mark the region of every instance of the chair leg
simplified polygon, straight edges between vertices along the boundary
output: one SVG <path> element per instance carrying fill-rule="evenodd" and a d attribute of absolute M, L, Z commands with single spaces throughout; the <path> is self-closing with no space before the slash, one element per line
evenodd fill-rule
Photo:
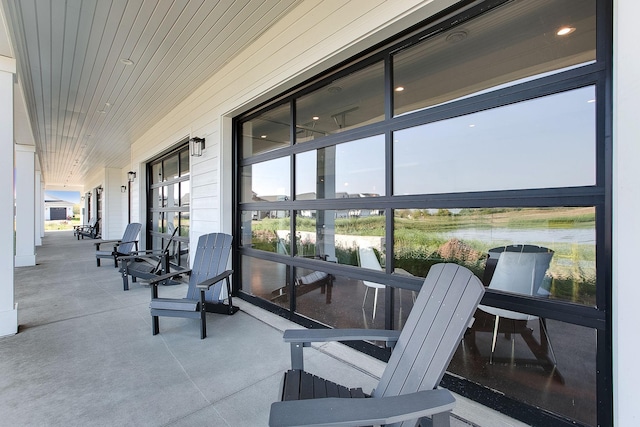
<path fill-rule="evenodd" d="M 541 329 L 541 335 L 544 334 L 544 338 L 546 339 L 546 343 L 548 344 L 548 347 L 554 366 L 557 366 L 557 362 L 548 333 L 546 326 L 546 322 L 544 318 L 539 318 L 539 321 Z M 541 336 L 541 341 L 542 341 L 542 337 Z"/>
<path fill-rule="evenodd" d="M 495 317 L 494 330 L 493 334 L 491 351 L 490 358 L 490 364 L 492 364 L 494 351 L 495 349 L 498 331 L 499 321 L 500 318 L 497 314 Z"/>
<path fill-rule="evenodd" d="M 201 325 L 200 329 L 201 333 L 201 339 L 207 338 L 206 337 L 206 309 L 205 294 L 205 290 L 201 289 L 203 290 L 200 290 L 200 307 Z"/>
<path fill-rule="evenodd" d="M 445 412 L 432 415 L 432 426 L 435 427 L 450 427 L 450 413 L 451 412 L 447 411 Z"/>
<path fill-rule="evenodd" d="M 126 263 L 121 269 L 123 282 L 123 290 L 125 291 L 129 290 L 128 276 L 126 267 Z"/>
<path fill-rule="evenodd" d="M 365 285 L 365 292 L 362 305 L 362 308 L 364 308 L 366 300 L 367 295 L 368 293 L 369 287 Z"/>
<path fill-rule="evenodd" d="M 374 300 L 373 311 L 372 320 L 375 320 L 377 305 L 378 293 L 379 289 L 377 288 L 375 288 L 374 296 Z"/>
<path fill-rule="evenodd" d="M 159 320 L 158 316 L 153 316 L 152 314 L 152 335 L 157 335 L 159 332 Z M 152 300 L 158 297 L 157 285 L 153 284 L 151 286 L 151 298 Z"/>
<path fill-rule="evenodd" d="M 152 316 L 152 335 L 157 335 L 159 332 L 159 320 L 158 316 Z"/>

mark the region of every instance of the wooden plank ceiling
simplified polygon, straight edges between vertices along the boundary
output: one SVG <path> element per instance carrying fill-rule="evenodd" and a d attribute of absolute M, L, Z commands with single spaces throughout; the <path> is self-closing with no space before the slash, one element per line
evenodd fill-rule
<path fill-rule="evenodd" d="M 227 62 L 296 5 L 297 0 L 4 0 L 2 4 L 18 64 L 18 75 L 23 89 L 44 181 L 48 188 L 82 186 L 88 173 L 105 167 L 122 168 L 130 163 L 130 145 L 186 97 L 194 91 Z"/>

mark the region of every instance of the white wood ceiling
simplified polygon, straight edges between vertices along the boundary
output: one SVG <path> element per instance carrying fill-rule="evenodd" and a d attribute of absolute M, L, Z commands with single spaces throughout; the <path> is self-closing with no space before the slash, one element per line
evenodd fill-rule
<path fill-rule="evenodd" d="M 82 186 L 86 175 L 96 168 L 112 167 L 121 169 L 130 163 L 130 145 L 227 62 L 291 9 L 300 0 L 1 0 L 18 64 L 18 77 L 23 88 L 44 181 L 48 188 Z M 129 59 L 134 65 L 126 65 L 121 61 Z"/>

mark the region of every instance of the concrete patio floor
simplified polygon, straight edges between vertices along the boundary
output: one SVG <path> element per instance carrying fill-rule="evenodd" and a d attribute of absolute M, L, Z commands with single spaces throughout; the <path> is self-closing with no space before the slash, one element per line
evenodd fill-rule
<path fill-rule="evenodd" d="M 42 247 L 37 247 L 37 266 L 15 268 L 15 295 L 18 303 L 19 331 L 17 335 L 0 338 L 0 426 L 107 426 L 124 425 L 147 426 L 267 426 L 270 404 L 278 399 L 278 390 L 283 373 L 289 366 L 289 347 L 281 339 L 283 329 L 299 326 L 238 299 L 233 300 L 242 309 L 233 316 L 207 314 L 208 338 L 200 341 L 198 321 L 192 319 L 160 318 L 160 335 L 152 336 L 149 310 L 150 288 L 133 282 L 129 291 L 123 292 L 121 278 L 110 260 L 103 260 L 102 267 L 96 267 L 93 240 L 76 240 L 70 231 L 46 232 Z M 384 363 L 339 344 L 330 343 L 305 351 L 305 364 L 308 371 L 349 386 L 359 386 L 370 392 L 384 368 Z M 524 425 L 461 397 L 452 418 L 452 426 L 519 426 Z M 160 296 L 184 297 L 187 285 L 160 287 Z"/>

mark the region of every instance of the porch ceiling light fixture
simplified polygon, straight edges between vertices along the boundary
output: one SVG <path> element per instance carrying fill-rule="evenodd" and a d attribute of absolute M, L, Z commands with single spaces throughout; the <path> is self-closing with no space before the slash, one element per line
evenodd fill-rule
<path fill-rule="evenodd" d="M 122 185 L 121 188 L 121 193 L 126 193 L 127 191 L 127 187 L 126 185 Z"/>
<path fill-rule="evenodd" d="M 194 137 L 190 139 L 191 151 L 191 156 L 195 157 L 199 157 L 202 156 L 203 151 L 205 147 L 205 138 Z"/>
<path fill-rule="evenodd" d="M 128 174 L 128 180 L 129 182 L 133 182 L 135 180 L 136 176 L 136 172 L 132 171 L 129 171 Z"/>
<path fill-rule="evenodd" d="M 96 192 L 98 195 L 102 194 L 103 190 L 103 188 L 102 187 L 98 187 L 96 188 Z"/>
<path fill-rule="evenodd" d="M 566 26 L 561 28 L 555 33 L 559 36 L 564 36 L 572 33 L 576 30 L 574 27 L 570 27 Z"/>

